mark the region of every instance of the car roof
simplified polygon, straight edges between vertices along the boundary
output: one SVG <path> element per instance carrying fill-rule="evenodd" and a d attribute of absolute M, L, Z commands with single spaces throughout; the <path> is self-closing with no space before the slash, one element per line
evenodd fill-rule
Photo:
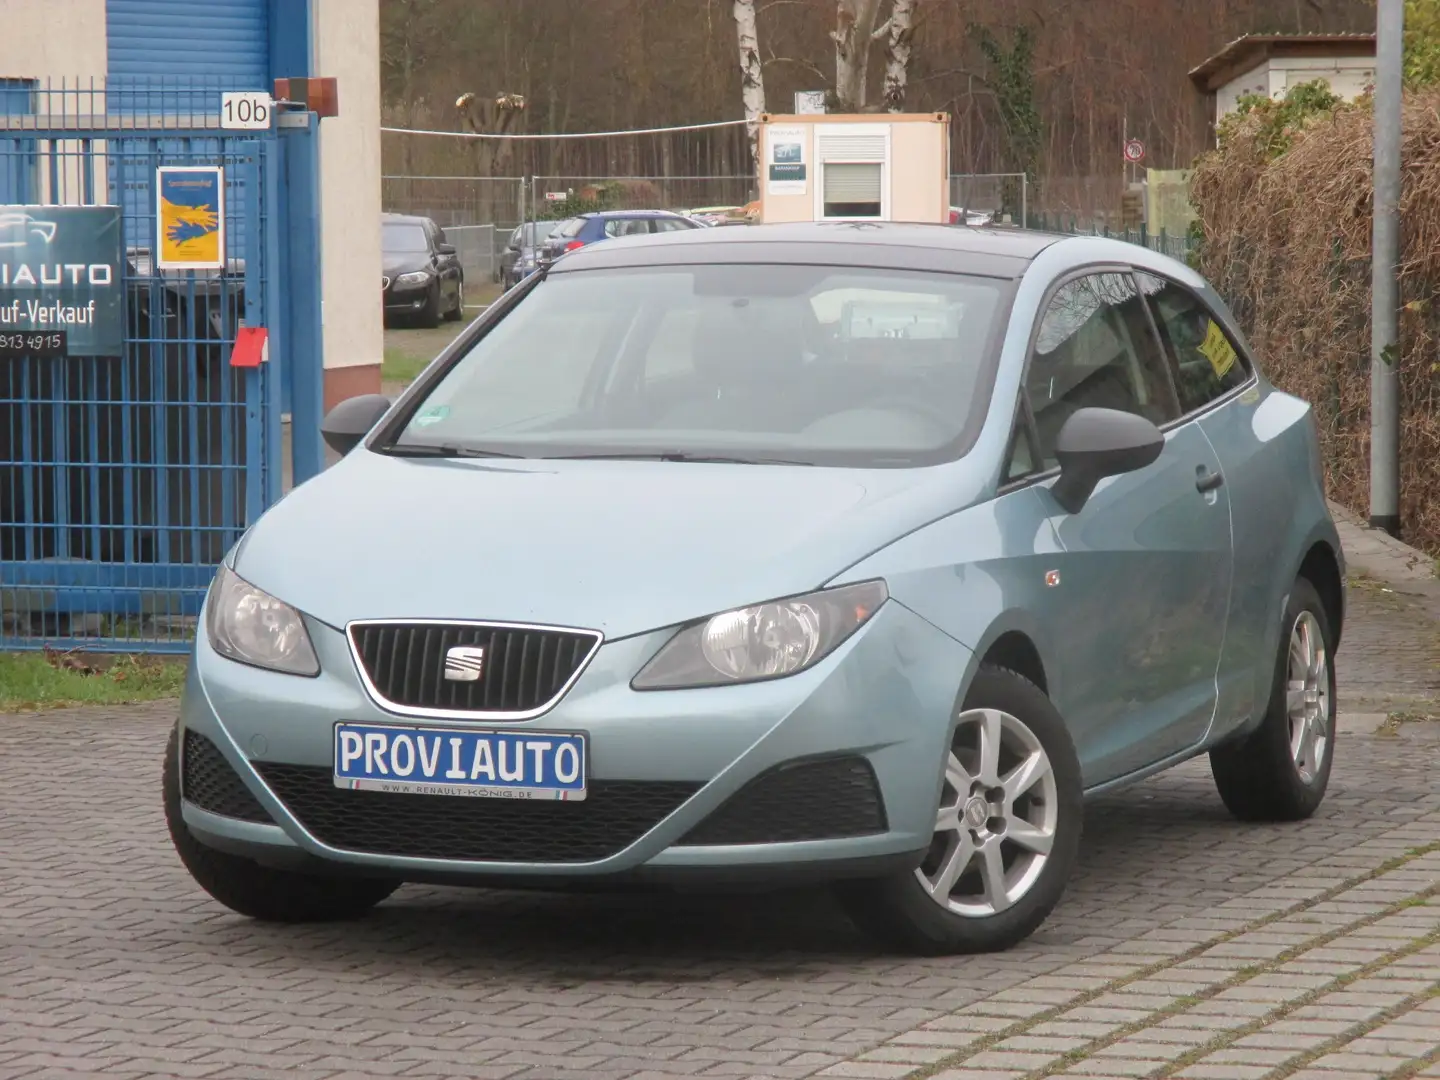
<path fill-rule="evenodd" d="M 396 223 L 433 224 L 433 219 L 424 216 L 386 212 L 381 214 L 382 222 Z"/>
<path fill-rule="evenodd" d="M 765 224 L 729 229 L 701 229 L 626 238 L 625 244 L 588 246 L 569 253 L 552 267 L 551 273 L 663 264 L 684 264 L 698 261 L 733 263 L 791 263 L 932 270 L 1008 278 L 1019 277 L 1036 255 L 1065 237 L 1010 227 L 971 227 L 935 224 L 864 222 L 806 222 Z"/>
<path fill-rule="evenodd" d="M 648 217 L 681 217 L 685 216 L 669 210 L 640 209 L 636 210 L 607 210 L 586 212 L 576 216 L 584 218 L 622 218 L 629 217 L 633 218 Z"/>

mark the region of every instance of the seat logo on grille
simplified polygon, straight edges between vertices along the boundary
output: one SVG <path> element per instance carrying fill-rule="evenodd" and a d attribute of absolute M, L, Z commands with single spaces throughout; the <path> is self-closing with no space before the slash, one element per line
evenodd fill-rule
<path fill-rule="evenodd" d="M 451 647 L 445 654 L 444 679 L 448 681 L 465 682 L 474 682 L 480 679 L 484 667 L 485 648 L 477 646 Z"/>

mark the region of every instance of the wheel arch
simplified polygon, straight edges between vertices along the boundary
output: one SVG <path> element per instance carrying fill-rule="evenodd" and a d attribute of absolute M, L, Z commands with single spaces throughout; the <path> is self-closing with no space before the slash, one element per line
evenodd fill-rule
<path fill-rule="evenodd" d="M 1345 587 L 1339 560 L 1334 549 L 1324 539 L 1314 541 L 1307 550 L 1301 561 L 1297 575 L 1309 581 L 1319 594 L 1332 635 L 1332 649 L 1338 649 L 1341 640 L 1345 613 Z"/>

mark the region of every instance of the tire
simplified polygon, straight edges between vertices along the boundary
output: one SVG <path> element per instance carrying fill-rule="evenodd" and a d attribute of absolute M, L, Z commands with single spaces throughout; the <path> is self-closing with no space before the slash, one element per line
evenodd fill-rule
<path fill-rule="evenodd" d="M 258 920 L 289 923 L 340 921 L 360 917 L 397 890 L 402 882 L 388 879 L 317 875 L 277 869 L 202 845 L 189 830 L 182 818 L 177 728 L 172 728 L 165 754 L 163 770 L 163 806 L 172 841 L 181 861 L 197 883 L 216 900 L 238 913 Z"/>
<path fill-rule="evenodd" d="M 945 768 L 938 825 L 945 820 L 944 806 L 949 802 L 951 829 L 938 831 L 920 868 L 883 878 L 843 884 L 836 889 L 841 902 L 856 925 L 885 944 L 908 952 L 937 955 L 1003 951 L 1025 939 L 1045 921 L 1060 899 L 1076 862 L 1083 820 L 1083 783 L 1076 750 L 1062 718 L 1046 695 L 1030 681 L 1010 670 L 983 664 L 966 694 Z M 1049 763 L 1049 771 L 1034 774 L 1015 800 L 966 797 L 980 788 L 976 737 L 993 737 L 998 730 L 1004 750 L 991 777 L 998 785 L 1019 778 L 1022 749 L 1035 764 Z M 991 844 L 1004 861 L 1000 881 L 1008 887 L 998 905 L 983 894 L 985 855 Z M 1048 855 L 1004 837 L 1019 835 L 1018 824 L 1030 826 L 1037 849 L 1048 834 Z M 937 886 L 948 871 L 952 881 L 941 902 L 924 882 Z M 992 815 L 980 825 L 969 814 L 988 810 Z M 961 846 L 968 843 L 974 855 L 967 859 Z"/>
<path fill-rule="evenodd" d="M 416 322 L 421 328 L 432 329 L 438 326 L 441 317 L 440 308 L 440 286 L 438 280 L 427 297 L 425 305 L 420 310 L 416 316 Z"/>
<path fill-rule="evenodd" d="M 454 308 L 446 313 L 444 317 L 446 321 L 459 321 L 463 318 L 464 312 L 464 290 L 463 277 L 457 282 L 456 289 L 456 296 Z"/>
<path fill-rule="evenodd" d="M 1336 735 L 1335 670 L 1331 661 L 1333 636 L 1322 601 L 1312 582 L 1298 577 L 1286 604 L 1270 697 L 1260 727 L 1243 740 L 1218 747 L 1210 753 L 1211 771 L 1221 798 L 1230 813 L 1242 821 L 1299 821 L 1310 817 L 1323 801 L 1333 764 Z M 1290 708 L 1293 685 L 1295 710 Z"/>

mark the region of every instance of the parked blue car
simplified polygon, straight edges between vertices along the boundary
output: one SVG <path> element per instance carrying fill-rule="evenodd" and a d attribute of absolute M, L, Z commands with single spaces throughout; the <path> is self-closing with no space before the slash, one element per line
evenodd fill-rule
<path fill-rule="evenodd" d="M 857 923 L 896 947 L 930 954 L 1005 949 L 1037 929 L 1057 902 L 1075 865 L 1085 799 L 1207 753 L 1221 799 L 1239 819 L 1288 822 L 1312 815 L 1325 793 L 1335 751 L 1335 654 L 1345 617 L 1342 550 L 1325 502 L 1316 429 L 1310 406 L 1268 384 L 1221 298 L 1186 265 L 1120 241 L 984 228 L 834 223 L 689 230 L 584 248 L 522 283 L 461 334 L 395 403 L 371 395 L 340 403 L 325 420 L 325 436 L 345 457 L 269 510 L 228 554 L 211 587 L 164 773 L 164 805 L 177 852 L 200 885 L 235 912 L 286 921 L 356 917 L 408 881 L 539 887 L 831 882 Z"/>
<path fill-rule="evenodd" d="M 625 211 L 600 211 L 581 214 L 562 222 L 541 244 L 536 262 L 540 267 L 551 263 L 561 255 L 599 241 L 618 237 L 637 238 L 651 235 L 706 228 L 703 223 L 681 214 L 660 210 L 629 210 Z"/>

